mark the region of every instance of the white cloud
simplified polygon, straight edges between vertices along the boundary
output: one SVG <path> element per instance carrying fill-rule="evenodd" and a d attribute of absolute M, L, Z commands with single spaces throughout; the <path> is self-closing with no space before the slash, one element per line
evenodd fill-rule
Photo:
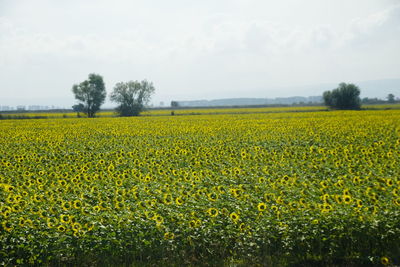
<path fill-rule="evenodd" d="M 342 39 L 344 44 L 351 43 L 355 44 L 358 43 L 367 43 L 373 44 L 386 41 L 389 39 L 394 40 L 398 43 L 399 39 L 395 37 L 400 35 L 400 5 L 398 4 L 389 7 L 383 10 L 369 15 L 364 17 L 358 17 L 354 19 L 350 22 L 346 32 L 344 34 Z"/>
<path fill-rule="evenodd" d="M 395 47 L 400 45 L 400 5 L 378 5 L 372 0 L 363 6 L 362 2 L 358 3 L 360 10 L 347 10 L 333 1 L 327 1 L 330 5 L 329 10 L 322 7 L 321 2 L 312 0 L 300 3 L 292 0 L 274 4 L 256 0 L 216 1 L 197 2 L 193 5 L 182 0 L 152 3 L 135 1 L 81 1 L 55 2 L 50 0 L 26 1 L 21 0 L 20 4 L 10 4 L 7 12 L 0 13 L 0 94 L 10 94 L 4 88 L 12 88 L 16 91 L 28 94 L 27 84 L 40 88 L 43 94 L 69 94 L 69 87 L 74 83 L 86 78 L 89 72 L 98 72 L 105 76 L 109 90 L 115 82 L 123 80 L 149 78 L 160 88 L 160 95 L 185 95 L 194 97 L 234 96 L 252 93 L 265 96 L 259 88 L 269 88 L 279 85 L 307 84 L 316 82 L 395 77 L 400 76 L 399 69 L 400 56 Z M 17 78 L 24 75 L 27 81 Z M 351 2 L 349 6 L 358 6 Z"/>

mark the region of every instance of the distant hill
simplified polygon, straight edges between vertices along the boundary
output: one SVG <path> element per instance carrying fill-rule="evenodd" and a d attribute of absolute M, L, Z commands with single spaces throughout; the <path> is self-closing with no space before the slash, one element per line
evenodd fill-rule
<path fill-rule="evenodd" d="M 303 104 L 309 104 L 322 103 L 322 96 L 313 96 L 307 97 L 295 96 L 293 97 L 283 97 L 271 99 L 272 98 L 232 98 L 209 100 L 202 100 L 180 101 L 176 101 L 180 107 L 194 107 L 217 106 L 237 106 L 260 105 L 277 105 L 282 104 L 280 105 Z"/>
<path fill-rule="evenodd" d="M 397 97 L 400 97 L 400 79 L 387 79 L 383 80 L 380 80 L 362 81 L 354 84 L 358 85 L 361 90 L 361 97 L 375 97 L 383 99 L 387 99 L 386 98 L 388 94 L 393 94 Z"/>
<path fill-rule="evenodd" d="M 287 105 L 303 103 L 307 104 L 311 103 L 314 104 L 323 102 L 322 97 L 323 92 L 329 90 L 336 88 L 340 82 L 336 83 L 315 84 L 298 86 L 274 88 L 276 89 L 269 88 L 269 90 L 260 88 L 261 89 L 254 90 L 258 92 L 265 91 L 263 92 L 278 91 L 283 93 L 292 92 L 296 92 L 313 95 L 321 94 L 318 96 L 314 96 L 304 97 L 300 96 L 269 98 L 228 98 L 209 100 L 198 100 L 176 101 L 180 106 L 185 107 L 223 106 L 235 106 L 258 105 Z M 376 98 L 386 100 L 387 94 L 394 94 L 398 99 L 400 96 L 400 79 L 380 79 L 382 80 L 359 81 L 345 81 L 343 82 L 356 84 L 361 89 L 361 98 L 369 97 L 370 98 Z"/>

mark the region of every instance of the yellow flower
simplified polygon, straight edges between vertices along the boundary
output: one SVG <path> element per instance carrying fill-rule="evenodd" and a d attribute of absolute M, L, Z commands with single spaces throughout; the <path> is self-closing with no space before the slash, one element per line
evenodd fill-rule
<path fill-rule="evenodd" d="M 62 225 L 61 225 L 57 227 L 57 230 L 60 232 L 65 232 L 66 231 L 66 227 Z"/>
<path fill-rule="evenodd" d="M 213 192 L 214 193 L 210 193 L 206 196 L 208 196 L 208 200 L 212 201 L 213 202 L 217 200 L 218 199 L 218 195 L 217 194 Z"/>
<path fill-rule="evenodd" d="M 342 198 L 344 203 L 346 204 L 350 204 L 352 201 L 352 199 L 350 195 L 343 195 Z"/>
<path fill-rule="evenodd" d="M 61 203 L 63 204 L 61 205 L 63 210 L 66 211 L 67 211 L 71 208 L 71 204 L 67 201 Z"/>
<path fill-rule="evenodd" d="M 262 202 L 258 204 L 257 207 L 258 211 L 262 212 L 266 210 L 266 204 Z"/>
<path fill-rule="evenodd" d="M 335 199 L 338 204 L 342 204 L 343 198 L 341 195 L 335 195 Z"/>
<path fill-rule="evenodd" d="M 184 203 L 183 199 L 181 197 L 177 197 L 175 200 L 175 203 L 180 206 L 181 205 Z"/>
<path fill-rule="evenodd" d="M 385 181 L 387 186 L 391 187 L 392 185 L 393 187 L 393 183 L 394 184 L 392 179 L 388 178 L 389 179 L 385 179 L 387 180 Z"/>
<path fill-rule="evenodd" d="M 240 218 L 238 214 L 234 212 L 233 211 L 230 215 L 230 219 L 235 223 L 237 223 L 239 219 Z"/>
<path fill-rule="evenodd" d="M 167 231 L 164 235 L 164 239 L 169 240 L 171 240 L 175 238 L 175 237 L 174 233 L 168 232 Z"/>
<path fill-rule="evenodd" d="M 71 219 L 69 215 L 62 214 L 64 215 L 60 215 L 60 221 L 63 223 L 68 223 L 70 220 Z"/>
<path fill-rule="evenodd" d="M 82 225 L 80 223 L 76 222 L 72 224 L 72 229 L 74 230 L 78 230 L 79 231 L 82 227 Z"/>
<path fill-rule="evenodd" d="M 153 218 L 157 225 L 161 225 L 164 221 L 164 218 L 160 215 L 155 215 Z"/>
<path fill-rule="evenodd" d="M 9 232 L 13 229 L 13 227 L 11 223 L 12 222 L 7 221 L 3 221 L 2 225 L 4 229 L 5 230 Z"/>
<path fill-rule="evenodd" d="M 73 203 L 74 208 L 76 209 L 80 209 L 82 206 L 82 202 L 79 200 L 75 200 Z"/>
<path fill-rule="evenodd" d="M 97 205 L 95 206 L 93 206 L 93 210 L 96 212 L 100 212 L 101 211 L 101 207 Z"/>
<path fill-rule="evenodd" d="M 207 212 L 211 217 L 215 217 L 217 216 L 219 212 L 218 213 L 218 209 L 214 208 L 209 208 L 207 211 Z"/>
<path fill-rule="evenodd" d="M 390 261 L 389 260 L 387 257 L 381 257 L 381 263 L 384 265 L 388 265 Z"/>
<path fill-rule="evenodd" d="M 58 224 L 58 220 L 56 218 L 50 217 L 52 218 L 47 218 L 47 225 L 49 228 L 53 228 L 54 227 Z"/>
<path fill-rule="evenodd" d="M 188 226 L 191 228 L 195 228 L 196 224 L 196 221 L 195 220 L 191 220 L 191 222 L 190 220 Z"/>
<path fill-rule="evenodd" d="M 164 204 L 168 205 L 172 203 L 173 202 L 173 198 L 171 194 L 164 194 L 163 196 L 163 200 Z"/>

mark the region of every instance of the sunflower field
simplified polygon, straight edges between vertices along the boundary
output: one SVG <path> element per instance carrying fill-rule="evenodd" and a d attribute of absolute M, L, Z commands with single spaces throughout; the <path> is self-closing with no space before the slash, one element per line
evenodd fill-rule
<path fill-rule="evenodd" d="M 400 265 L 400 110 L 376 111 L 333 111 L 329 112 L 230 114 L 187 116 L 151 116 L 131 118 L 76 118 L 33 120 L 0 120 L 0 265 L 123 265 L 132 266 L 141 264 L 263 266 L 311 265 Z"/>

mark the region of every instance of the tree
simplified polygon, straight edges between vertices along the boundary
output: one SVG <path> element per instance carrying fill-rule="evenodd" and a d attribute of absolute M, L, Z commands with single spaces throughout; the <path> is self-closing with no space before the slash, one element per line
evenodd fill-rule
<path fill-rule="evenodd" d="M 149 101 L 152 94 L 154 93 L 155 89 L 152 83 L 146 80 L 140 81 L 142 82 L 137 81 L 121 82 L 116 84 L 113 91 L 110 95 L 110 100 L 119 104 L 116 109 L 120 116 L 138 116 L 141 111 L 143 111 L 144 107 Z"/>
<path fill-rule="evenodd" d="M 80 101 L 83 106 L 83 112 L 89 117 L 94 117 L 96 112 L 99 111 L 100 107 L 104 102 L 106 97 L 106 93 L 104 81 L 102 76 L 93 73 L 88 75 L 88 79 L 82 82 L 78 85 L 74 84 L 72 90 L 76 99 Z"/>
<path fill-rule="evenodd" d="M 327 91 L 323 93 L 323 98 L 326 105 L 332 108 L 339 109 L 359 109 L 361 105 L 361 100 L 359 96 L 360 94 L 360 89 L 356 85 L 352 84 L 340 83 L 338 88 L 334 89 L 331 91 Z"/>
<path fill-rule="evenodd" d="M 173 107 L 179 107 L 179 102 L 175 101 L 171 101 L 171 102 L 170 106 Z"/>
<path fill-rule="evenodd" d="M 81 102 L 80 104 L 77 104 L 72 106 L 73 111 L 77 112 L 77 117 L 82 117 L 79 115 L 81 114 L 79 113 L 84 111 L 84 106 Z"/>
<path fill-rule="evenodd" d="M 387 99 L 388 103 L 395 103 L 395 96 L 392 94 L 388 94 Z"/>

